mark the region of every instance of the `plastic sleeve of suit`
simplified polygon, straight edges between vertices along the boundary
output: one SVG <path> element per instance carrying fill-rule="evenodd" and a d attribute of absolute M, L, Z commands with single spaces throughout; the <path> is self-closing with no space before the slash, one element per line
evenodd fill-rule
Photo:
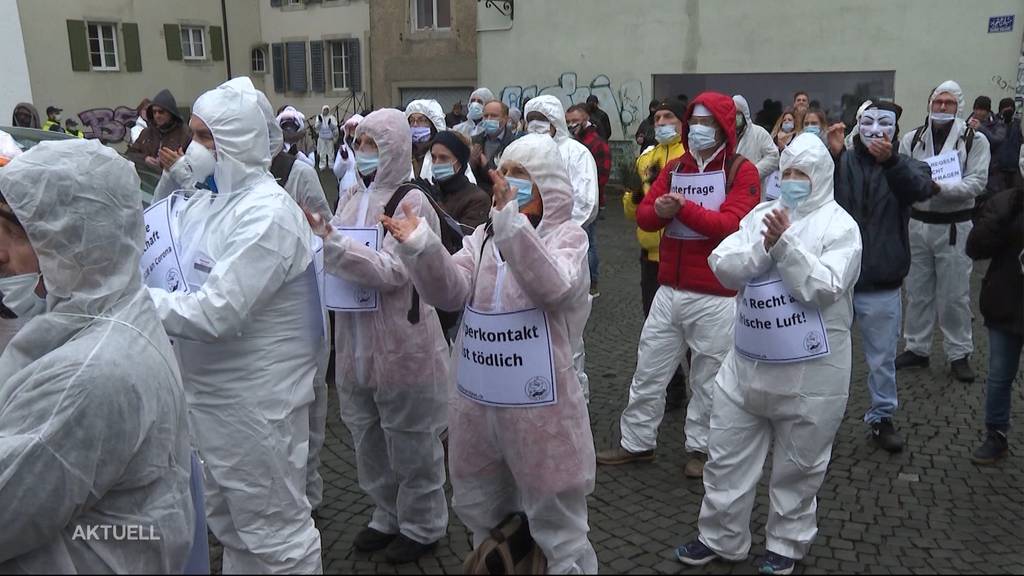
<path fill-rule="evenodd" d="M 753 124 L 750 124 L 747 129 L 749 133 L 749 137 L 753 139 L 752 143 L 760 153 L 760 159 L 755 163 L 760 179 L 764 179 L 779 168 L 779 162 L 780 156 L 779 151 L 769 133 L 761 127 Z"/>
<path fill-rule="evenodd" d="M 740 167 L 723 203 L 718 211 L 706 209 L 694 202 L 687 201 L 678 212 L 676 218 L 695 231 L 712 239 L 721 239 L 738 230 L 742 219 L 760 200 L 760 180 L 752 163 L 744 162 Z M 668 175 L 663 174 L 659 179 Z"/>
<path fill-rule="evenodd" d="M 186 161 L 183 155 L 167 170 L 162 173 L 154 192 L 152 203 L 155 203 L 168 197 L 174 192 L 178 190 L 195 190 L 195 184 L 190 166 Z"/>
<path fill-rule="evenodd" d="M 572 221 L 583 227 L 589 224 L 597 217 L 599 193 L 598 182 L 598 173 L 596 163 L 592 155 L 586 147 L 574 141 L 579 147 L 570 159 L 573 169 L 571 173 L 573 178 L 572 184 L 574 201 L 572 215 Z"/>
<path fill-rule="evenodd" d="M 383 290 L 393 290 L 402 288 L 408 283 L 409 279 L 405 266 L 395 252 L 396 240 L 389 234 L 384 237 L 381 250 L 377 251 L 357 243 L 339 233 L 333 233 L 324 241 L 325 268 L 330 273 L 365 287 Z M 426 219 L 431 229 L 436 235 L 439 229 L 437 215 L 418 190 L 412 190 L 403 199 L 397 208 L 395 214 L 395 219 L 404 219 L 404 211 L 407 206 L 422 218 Z M 359 201 L 354 197 L 348 201 Z M 339 205 L 339 214 L 343 208 Z"/>
<path fill-rule="evenodd" d="M 494 227 L 494 241 L 518 282 L 533 303 L 544 309 L 554 308 L 572 294 L 573 287 L 580 281 L 578 276 L 585 268 L 579 264 L 586 259 L 588 245 L 585 232 L 580 228 L 565 228 L 560 232 L 558 243 L 546 247 L 526 216 L 519 213 L 515 204 L 510 202 L 501 210 L 492 210 L 492 219 Z"/>
<path fill-rule="evenodd" d="M 32 394 L 15 394 L 3 412 L 20 416 L 6 419 L 0 425 L 0 502 L 0 524 L 18 529 L 0 530 L 0 564 L 52 541 L 93 499 L 114 487 L 135 454 L 135 442 L 144 439 L 143 405 L 131 394 L 122 394 L 134 385 L 124 377 L 131 375 L 118 370 L 107 370 L 84 359 L 50 366 L 36 378 Z M 46 483 L 60 481 L 61 490 L 42 489 Z"/>
<path fill-rule="evenodd" d="M 325 194 L 316 170 L 304 163 L 296 161 L 293 166 L 285 187 L 296 202 L 302 209 L 329 219 L 332 214 Z"/>
<path fill-rule="evenodd" d="M 741 221 L 739 230 L 723 240 L 708 258 L 709 266 L 723 286 L 732 290 L 740 290 L 752 279 L 767 272 L 772 264 L 771 256 L 766 252 L 760 230 L 754 221 L 763 218 L 763 214 L 751 212 Z"/>
<path fill-rule="evenodd" d="M 250 310 L 258 308 L 285 283 L 294 259 L 301 259 L 300 267 L 305 268 L 311 260 L 308 241 L 259 213 L 249 213 L 242 216 L 234 233 L 227 237 L 223 258 L 216 262 L 208 277 L 199 290 L 191 293 L 169 293 L 161 289 L 149 289 L 168 335 L 197 341 L 212 341 L 238 331 L 250 315 Z"/>
<path fill-rule="evenodd" d="M 441 242 L 439 237 L 421 222 L 405 243 L 398 244 L 397 253 L 402 260 L 419 294 L 423 301 L 440 309 L 450 311 L 461 311 L 469 301 L 473 273 L 476 268 L 476 254 L 479 250 L 479 244 L 484 228 L 480 228 L 471 236 L 466 238 L 463 249 L 453 255 L 449 254 Z"/>
<path fill-rule="evenodd" d="M 800 239 L 794 234 L 784 232 L 769 253 L 777 265 L 781 277 L 793 296 L 801 302 L 821 308 L 837 302 L 855 284 L 860 272 L 861 239 L 856 228 L 840 229 L 830 234 L 829 240 L 822 249 L 823 255 L 819 257 L 804 248 Z"/>

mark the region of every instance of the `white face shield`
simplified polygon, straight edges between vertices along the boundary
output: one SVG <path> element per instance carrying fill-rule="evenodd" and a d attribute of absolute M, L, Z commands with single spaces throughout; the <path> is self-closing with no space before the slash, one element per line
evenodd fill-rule
<path fill-rule="evenodd" d="M 858 125 L 860 136 L 866 143 L 871 140 L 884 139 L 888 141 L 892 141 L 896 128 L 896 116 L 895 112 L 889 110 L 873 109 L 867 109 L 862 114 Z"/>

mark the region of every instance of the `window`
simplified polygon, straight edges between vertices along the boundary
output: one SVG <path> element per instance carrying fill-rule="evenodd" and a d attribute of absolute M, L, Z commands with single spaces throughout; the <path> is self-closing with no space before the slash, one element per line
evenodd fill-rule
<path fill-rule="evenodd" d="M 206 58 L 206 53 L 204 39 L 204 31 L 202 27 L 189 27 L 181 26 L 180 33 L 182 45 L 182 55 L 185 60 L 201 60 Z"/>
<path fill-rule="evenodd" d="M 119 70 L 115 28 L 115 24 L 96 24 L 88 24 L 88 42 L 91 67 L 95 70 Z"/>
<path fill-rule="evenodd" d="M 332 85 L 332 90 L 344 90 L 349 88 L 349 73 L 350 69 L 349 58 L 350 60 L 349 48 L 350 44 L 346 41 L 335 41 L 331 43 L 331 63 Z"/>
<path fill-rule="evenodd" d="M 265 53 L 262 47 L 252 48 L 251 55 L 251 71 L 254 73 L 265 73 L 266 71 Z"/>
<path fill-rule="evenodd" d="M 413 28 L 414 31 L 436 30 L 447 30 L 451 28 L 451 0 L 412 0 Z"/>

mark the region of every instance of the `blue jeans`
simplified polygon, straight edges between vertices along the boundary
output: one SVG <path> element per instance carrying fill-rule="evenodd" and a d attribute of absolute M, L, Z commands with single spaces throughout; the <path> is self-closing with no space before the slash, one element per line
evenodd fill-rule
<path fill-rule="evenodd" d="M 873 404 L 864 417 L 865 422 L 873 424 L 884 418 L 892 418 L 898 406 L 895 360 L 901 324 L 901 305 L 900 289 L 887 291 L 854 292 L 854 307 L 855 321 L 861 332 L 863 347 L 869 370 L 868 384 Z"/>
<path fill-rule="evenodd" d="M 599 261 L 596 244 L 596 234 L 597 218 L 585 228 L 588 238 L 589 243 L 588 254 L 588 261 L 590 272 L 591 287 L 597 284 L 599 275 Z"/>
<path fill-rule="evenodd" d="M 1013 381 L 1018 370 L 1024 337 L 993 328 L 989 328 L 989 360 L 985 412 L 986 428 L 1006 433 L 1010 427 L 1010 419 Z"/>

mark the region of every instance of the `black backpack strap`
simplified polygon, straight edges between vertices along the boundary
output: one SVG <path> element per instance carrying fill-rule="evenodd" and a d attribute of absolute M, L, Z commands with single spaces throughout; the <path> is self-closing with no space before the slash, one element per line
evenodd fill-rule
<path fill-rule="evenodd" d="M 914 150 L 921 141 L 922 135 L 925 130 L 927 125 L 922 125 L 915 130 L 912 139 L 909 153 L 912 155 Z"/>
<path fill-rule="evenodd" d="M 746 160 L 742 155 L 734 154 L 728 158 L 725 163 L 726 181 L 726 193 L 730 189 L 735 178 L 742 164 Z"/>
<path fill-rule="evenodd" d="M 410 191 L 417 189 L 426 194 L 419 186 L 412 182 L 407 182 L 400 185 L 389 199 L 384 208 L 384 215 L 393 218 L 400 203 Z M 417 290 L 413 287 L 411 303 L 407 316 L 409 322 L 414 325 L 419 323 L 420 319 L 420 300 Z M 388 231 L 385 226 L 383 234 L 386 236 Z"/>

